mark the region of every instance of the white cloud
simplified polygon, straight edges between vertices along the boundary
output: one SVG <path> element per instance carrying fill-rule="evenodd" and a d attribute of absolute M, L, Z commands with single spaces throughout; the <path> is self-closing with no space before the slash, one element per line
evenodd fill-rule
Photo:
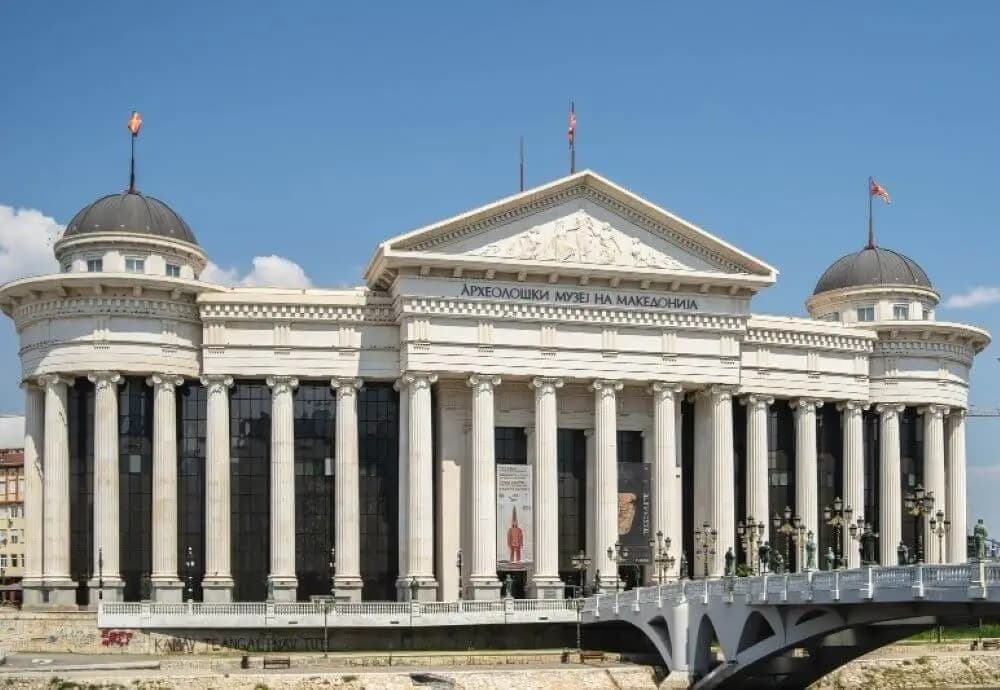
<path fill-rule="evenodd" d="M 274 255 L 253 257 L 253 270 L 241 277 L 237 268 L 222 268 L 210 261 L 200 276 L 202 281 L 228 285 L 307 288 L 313 284 L 300 265 L 286 258 Z"/>
<path fill-rule="evenodd" d="M 962 308 L 968 308 L 998 303 L 1000 303 L 1000 287 L 996 286 L 979 286 L 971 289 L 967 292 L 949 297 L 945 303 L 945 307 Z"/>
<path fill-rule="evenodd" d="M 64 227 L 51 218 L 34 209 L 18 209 L 0 204 L 0 283 L 23 277 L 58 272 L 58 266 L 52 250 L 52 244 Z"/>

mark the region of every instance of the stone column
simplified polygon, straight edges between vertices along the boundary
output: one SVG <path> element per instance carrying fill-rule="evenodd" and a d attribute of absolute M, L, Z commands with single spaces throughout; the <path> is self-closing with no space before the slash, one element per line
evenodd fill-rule
<path fill-rule="evenodd" d="M 735 555 L 735 521 L 734 452 L 732 406 L 732 389 L 726 386 L 713 386 L 711 390 L 712 430 L 712 442 L 710 460 L 711 484 L 711 495 L 709 505 L 709 523 L 719 532 L 715 548 L 715 555 L 709 561 L 711 575 L 724 575 L 725 555 L 728 549 L 732 548 Z"/>
<path fill-rule="evenodd" d="M 269 597 L 275 601 L 295 602 L 297 590 L 295 543 L 294 391 L 298 384 L 297 378 L 286 376 L 269 376 L 265 381 L 272 391 L 271 419 L 270 462 L 270 568 L 268 577 Z"/>
<path fill-rule="evenodd" d="M 557 392 L 563 385 L 563 379 L 538 377 L 531 382 L 535 399 L 534 467 L 533 488 L 534 518 L 534 574 L 531 585 L 532 596 L 539 599 L 562 598 L 565 589 L 559 576 L 558 509 L 558 421 Z"/>
<path fill-rule="evenodd" d="M 825 550 L 825 545 L 819 545 L 818 464 L 817 449 L 816 410 L 822 406 L 822 401 L 801 398 L 790 402 L 794 411 L 796 435 L 796 455 L 795 488 L 796 512 L 801 518 L 806 531 L 812 531 L 817 541 L 817 564 Z M 797 571 L 804 570 L 805 563 L 799 563 L 796 558 Z"/>
<path fill-rule="evenodd" d="M 410 570 L 408 553 L 409 539 L 409 502 L 408 498 L 409 488 L 409 398 L 408 385 L 403 377 L 394 382 L 394 389 L 399 393 L 398 414 L 399 427 L 398 432 L 398 548 L 399 552 L 398 563 L 398 574 L 396 582 L 397 600 L 404 601 L 409 598 L 409 574 Z"/>
<path fill-rule="evenodd" d="M 677 383 L 655 382 L 649 387 L 653 397 L 653 432 L 651 478 L 652 510 L 652 523 L 651 538 L 656 539 L 659 532 L 671 542 L 670 553 L 675 559 L 674 569 L 667 574 L 674 575 L 678 566 L 680 551 L 683 547 L 682 516 L 682 489 L 677 470 L 678 444 L 680 429 L 677 425 L 677 411 L 680 405 L 679 395 L 683 388 Z M 648 569 L 653 573 L 654 583 L 657 569 L 655 564 Z"/>
<path fill-rule="evenodd" d="M 43 574 L 44 506 L 44 476 L 42 463 L 44 450 L 45 414 L 45 391 L 28 381 L 22 385 L 25 391 L 24 485 L 24 556 L 25 560 L 22 581 L 23 604 L 25 608 L 36 607 L 44 602 Z"/>
<path fill-rule="evenodd" d="M 876 409 L 880 416 L 880 442 L 879 541 L 880 561 L 882 565 L 889 566 L 898 564 L 897 547 L 901 540 L 902 507 L 901 490 L 901 472 L 899 415 L 906 407 L 900 404 L 879 404 Z"/>
<path fill-rule="evenodd" d="M 183 384 L 183 377 L 166 374 L 155 374 L 146 380 L 154 389 L 152 541 L 152 571 L 151 575 L 152 597 L 157 602 L 179 603 L 182 599 L 182 584 L 178 577 L 177 557 L 178 553 L 177 536 L 178 531 L 177 512 L 178 485 L 177 480 L 177 424 L 175 388 Z"/>
<path fill-rule="evenodd" d="M 201 378 L 202 384 L 206 387 L 207 407 L 206 455 L 205 472 L 205 576 L 203 580 L 203 598 L 205 602 L 228 602 L 232 600 L 233 586 L 230 567 L 231 560 L 230 541 L 230 432 L 229 389 L 233 384 L 232 377 L 220 375 L 208 375 Z"/>
<path fill-rule="evenodd" d="M 73 380 L 57 374 L 47 374 L 39 377 L 39 385 L 45 389 L 44 418 L 44 478 L 43 482 L 44 500 L 44 526 L 43 573 L 44 585 L 48 592 L 48 603 L 63 606 L 74 606 L 77 584 L 70 578 L 70 519 L 68 414 L 67 405 L 67 386 L 72 385 Z"/>
<path fill-rule="evenodd" d="M 842 493 L 844 507 L 853 509 L 852 519 L 856 521 L 860 518 L 864 518 L 865 509 L 864 498 L 864 451 L 863 428 L 863 411 L 869 405 L 860 401 L 847 401 L 838 405 L 838 409 L 842 412 L 843 486 Z M 842 537 L 842 547 L 848 569 L 860 567 L 860 557 L 859 542 L 851 538 L 849 529 L 844 527 Z"/>
<path fill-rule="evenodd" d="M 590 385 L 595 394 L 595 439 L 594 524 L 594 552 L 592 556 L 596 569 L 600 571 L 602 587 L 613 591 L 617 587 L 618 577 L 617 569 L 606 551 L 618 541 L 617 400 L 617 393 L 624 387 L 621 381 L 597 380 Z"/>
<path fill-rule="evenodd" d="M 488 375 L 472 375 L 467 382 L 472 389 L 472 444 L 469 507 L 465 512 L 471 522 L 471 552 L 469 580 L 469 591 L 472 599 L 498 599 L 500 595 L 500 583 L 497 576 L 496 474 L 494 416 L 494 389 L 501 381 L 500 377 Z"/>
<path fill-rule="evenodd" d="M 773 397 L 751 394 L 741 399 L 747 410 L 746 437 L 746 452 L 747 456 L 746 475 L 746 516 L 739 516 L 743 521 L 752 516 L 754 523 L 764 522 L 765 528 L 770 524 L 768 466 L 768 407 L 774 402 Z M 756 554 L 750 554 L 751 560 L 756 558 Z"/>
<path fill-rule="evenodd" d="M 405 377 L 409 392 L 409 487 L 408 516 L 409 543 L 408 547 L 409 579 L 416 582 L 416 595 L 419 600 L 432 600 L 436 597 L 437 583 L 434 572 L 433 495 L 433 453 L 431 387 L 437 380 L 437 376 L 432 374 L 408 373 Z"/>
<path fill-rule="evenodd" d="M 339 599 L 360 601 L 363 587 L 360 571 L 360 502 L 357 391 L 362 387 L 362 380 L 357 378 L 332 379 L 331 385 L 336 391 L 337 401 L 335 451 L 335 510 L 336 590 Z"/>
<path fill-rule="evenodd" d="M 934 496 L 933 512 L 943 511 L 946 519 L 950 519 L 950 505 L 947 500 L 945 461 L 944 417 L 948 414 L 948 408 L 941 405 L 929 405 L 918 410 L 923 415 L 924 433 L 924 464 L 923 473 L 925 490 Z M 925 516 L 924 521 L 924 563 L 947 563 L 947 549 L 948 535 L 943 539 L 939 550 L 938 539 L 930 530 L 930 516 Z"/>
<path fill-rule="evenodd" d="M 119 570 L 120 547 L 119 542 L 119 449 L 118 386 L 122 379 L 118 372 L 100 371 L 87 375 L 95 388 L 94 439 L 93 542 L 93 562 L 90 584 L 92 606 L 97 602 L 92 593 L 102 587 L 102 591 L 98 591 L 98 597 L 106 601 L 121 601 L 124 587 Z"/>
<path fill-rule="evenodd" d="M 968 561 L 966 536 L 967 532 L 966 494 L 967 490 L 966 479 L 966 450 L 965 427 L 966 409 L 952 409 L 948 415 L 946 469 L 946 505 L 951 506 L 949 515 L 945 515 L 951 521 L 950 538 L 946 540 L 947 545 L 948 563 L 963 563 Z"/>

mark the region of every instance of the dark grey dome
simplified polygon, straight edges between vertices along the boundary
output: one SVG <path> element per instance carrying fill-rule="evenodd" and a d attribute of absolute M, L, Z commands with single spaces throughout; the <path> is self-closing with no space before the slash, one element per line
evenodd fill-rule
<path fill-rule="evenodd" d="M 840 258 L 827 269 L 817 283 L 814 294 L 845 288 L 886 285 L 901 285 L 925 287 L 933 289 L 931 282 L 924 270 L 913 260 L 895 251 L 875 246 L 869 246 L 859 251 Z"/>
<path fill-rule="evenodd" d="M 130 191 L 101 197 L 77 213 L 68 224 L 63 237 L 71 237 L 100 232 L 124 232 L 157 236 L 197 244 L 194 234 L 184 220 L 166 204 L 158 200 L 135 191 Z"/>

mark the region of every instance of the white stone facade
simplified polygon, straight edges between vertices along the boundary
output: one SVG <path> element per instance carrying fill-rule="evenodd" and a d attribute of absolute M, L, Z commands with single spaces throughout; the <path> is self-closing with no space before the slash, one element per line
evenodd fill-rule
<path fill-rule="evenodd" d="M 205 601 L 231 598 L 229 391 L 234 379 L 267 380 L 272 396 L 269 585 L 275 600 L 295 599 L 295 445 L 292 412 L 298 381 L 327 380 L 336 390 L 336 589 L 353 599 L 361 596 L 358 484 L 357 391 L 368 382 L 395 382 L 399 394 L 398 513 L 400 597 L 455 599 L 459 588 L 455 557 L 461 548 L 466 596 L 498 597 L 493 427 L 524 427 L 532 472 L 534 564 L 526 584 L 538 597 L 563 596 L 559 568 L 557 429 L 581 429 L 588 433 L 586 529 L 591 576 L 600 570 L 604 586 L 614 585 L 616 569 L 607 551 L 618 539 L 617 431 L 643 432 L 643 461 L 651 464 L 651 530 L 671 538 L 675 558 L 692 529 L 707 521 L 719 534 L 707 569 L 720 575 L 726 550 L 737 545 L 736 524 L 749 516 L 769 522 L 767 413 L 774 405 L 794 405 L 797 443 L 795 501 L 804 525 L 815 531 L 823 517 L 817 493 L 816 414 L 824 405 L 841 411 L 843 481 L 836 494 L 855 504 L 864 501 L 862 409 L 880 413 L 882 561 L 894 563 L 900 516 L 898 413 L 911 406 L 927 414 L 924 478 L 953 525 L 941 561 L 964 559 L 965 508 L 964 413 L 973 358 L 990 340 L 980 328 L 933 320 L 938 294 L 929 288 L 851 289 L 810 298 L 810 318 L 753 315 L 751 298 L 776 282 L 777 270 L 588 170 L 380 244 L 366 270 L 365 286 L 350 290 L 233 288 L 199 282 L 205 254 L 188 243 L 115 234 L 56 245 L 69 272 L 15 281 L 0 289 L 0 304 L 18 330 L 30 445 L 41 458 L 42 478 L 27 483 L 30 528 L 45 546 L 28 554 L 25 603 L 71 603 L 66 390 L 77 377 L 90 377 L 96 387 L 94 549 L 103 548 L 105 597 L 117 597 L 116 383 L 120 377 L 146 376 L 155 391 L 152 596 L 176 602 L 181 587 L 177 549 L 175 390 L 183 381 L 201 380 L 207 389 L 207 451 L 205 473 Z M 693 524 L 683 524 L 682 408 L 693 411 Z M 736 486 L 734 415 L 746 415 L 744 486 Z M 862 302 L 882 305 L 871 322 L 829 318 L 840 304 L 845 314 Z M 145 274 L 115 269 L 118 254 L 146 251 Z M 181 277 L 157 275 L 155 255 L 173 257 L 182 267 Z M 86 251 L 106 256 L 104 272 L 86 272 Z M 899 301 L 910 305 L 907 320 L 882 317 Z M 856 546 L 844 535 L 844 558 L 857 565 Z M 737 514 L 737 493 L 745 495 L 746 515 Z"/>

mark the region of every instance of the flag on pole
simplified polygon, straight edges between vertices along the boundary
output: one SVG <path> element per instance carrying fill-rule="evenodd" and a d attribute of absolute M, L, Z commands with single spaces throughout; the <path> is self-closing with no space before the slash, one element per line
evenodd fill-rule
<path fill-rule="evenodd" d="M 133 111 L 127 125 L 127 127 L 134 137 L 138 136 L 143 122 L 140 113 L 137 111 Z"/>
<path fill-rule="evenodd" d="M 881 185 L 872 177 L 870 180 L 870 197 L 881 197 L 887 204 L 891 204 L 890 196 L 886 188 Z"/>
<path fill-rule="evenodd" d="M 571 102 L 568 125 L 568 142 L 571 147 L 575 144 L 575 136 L 577 125 L 577 121 L 575 113 L 575 104 Z"/>

